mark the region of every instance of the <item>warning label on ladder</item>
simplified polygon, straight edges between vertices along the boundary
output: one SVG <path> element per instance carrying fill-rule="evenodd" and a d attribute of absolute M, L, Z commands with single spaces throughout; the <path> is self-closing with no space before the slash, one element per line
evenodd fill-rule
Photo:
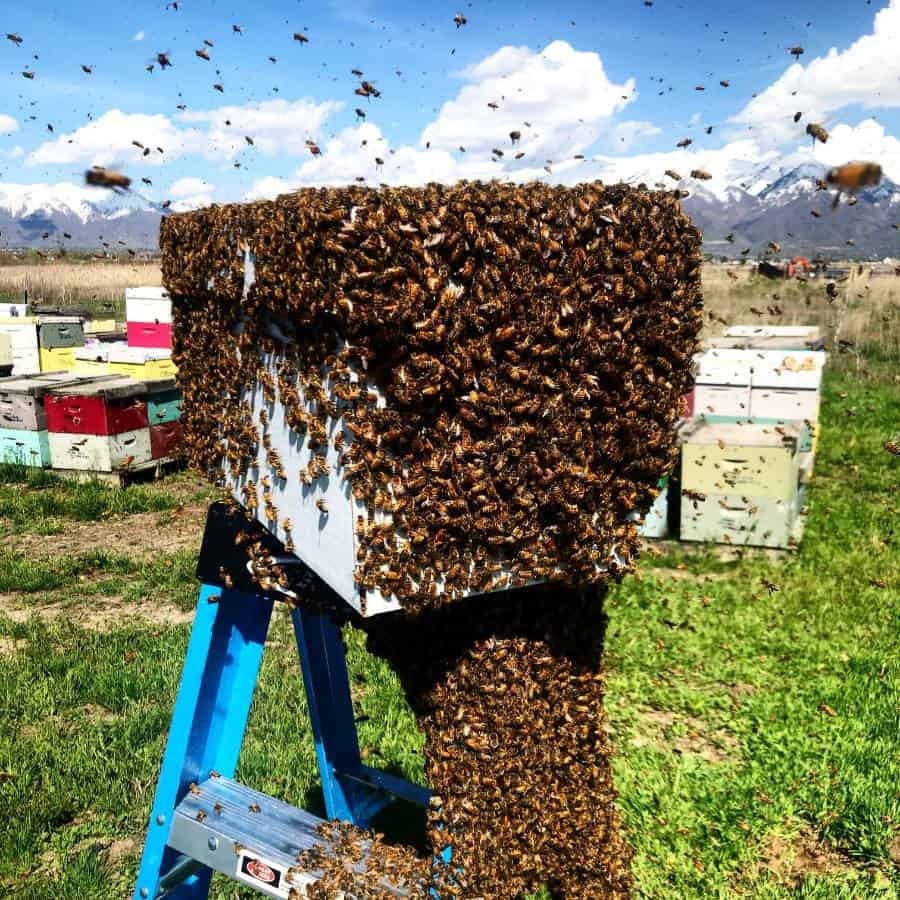
<path fill-rule="evenodd" d="M 280 866 L 272 861 L 259 856 L 251 851 L 243 850 L 238 855 L 235 878 L 265 892 L 271 896 L 288 898 L 289 888 L 285 870 Z"/>

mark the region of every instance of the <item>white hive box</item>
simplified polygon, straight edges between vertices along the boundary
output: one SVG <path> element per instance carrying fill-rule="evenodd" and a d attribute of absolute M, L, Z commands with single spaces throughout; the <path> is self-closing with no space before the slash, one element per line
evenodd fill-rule
<path fill-rule="evenodd" d="M 11 339 L 7 333 L 0 332 L 0 366 L 13 366 Z"/>
<path fill-rule="evenodd" d="M 15 317 L 22 317 L 30 315 L 30 304 L 23 302 L 5 302 L 0 304 L 0 319 Z"/>
<path fill-rule="evenodd" d="M 172 303 L 166 290 L 162 287 L 140 287 L 126 289 L 126 318 L 128 322 L 165 324 L 172 324 Z"/>
<path fill-rule="evenodd" d="M 358 516 L 368 523 L 391 522 L 390 513 L 368 510 L 365 504 L 353 497 L 334 439 L 342 431 L 345 450 L 353 443 L 353 435 L 340 418 L 328 418 L 324 442 L 312 450 L 308 437 L 301 437 L 285 422 L 285 404 L 267 402 L 258 381 L 253 390 L 242 395 L 242 399 L 250 404 L 253 421 L 260 423 L 264 409 L 269 421 L 266 427 L 270 451 L 260 442 L 255 463 L 241 476 L 233 477 L 227 467 L 223 473 L 235 499 L 247 508 L 250 494 L 256 495 L 255 513 L 257 520 L 282 542 L 293 541 L 293 553 L 313 570 L 354 609 L 365 617 L 402 609 L 394 596 L 385 597 L 379 590 L 367 590 L 363 596 L 354 578 L 359 544 L 355 528 Z M 298 470 L 306 467 L 315 453 L 323 456 L 326 475 L 303 485 L 298 476 Z M 283 463 L 289 477 L 280 480 L 270 473 L 269 452 L 274 450 Z M 277 386 L 280 356 L 269 354 L 262 359 Z M 265 492 L 270 494 L 269 509 L 278 510 L 273 521 L 266 516 Z M 311 408 L 299 383 L 295 387 L 304 406 Z M 283 340 L 283 335 L 276 326 L 271 326 L 272 336 Z M 366 387 L 377 394 L 374 382 Z M 618 561 L 614 548 L 609 559 Z M 268 484 L 261 483 L 261 477 L 267 477 Z M 597 568 L 605 568 L 605 563 L 600 561 Z M 328 381 L 322 385 L 328 393 Z"/>
<path fill-rule="evenodd" d="M 796 338 L 807 341 L 819 340 L 820 336 L 820 329 L 816 326 L 810 326 L 794 325 L 790 326 L 772 325 L 757 325 L 748 324 L 730 326 L 726 328 L 724 333 L 725 337 L 745 338 L 750 337 L 775 337 Z"/>
<path fill-rule="evenodd" d="M 37 328 L 38 322 L 35 317 L 22 317 L 14 316 L 0 319 L 0 331 L 9 336 L 10 344 L 11 358 L 13 366 L 12 375 L 18 375 L 31 374 L 40 372 L 40 359 Z"/>
<path fill-rule="evenodd" d="M 695 380 L 697 384 L 706 384 L 750 387 L 752 374 L 752 361 L 747 351 L 741 349 L 725 348 L 713 348 L 705 351 L 695 357 L 696 369 Z"/>
<path fill-rule="evenodd" d="M 823 371 L 827 356 L 824 352 L 816 351 L 778 350 L 754 350 L 744 351 L 751 355 L 752 375 L 752 386 L 816 391 L 820 389 Z"/>
<path fill-rule="evenodd" d="M 51 464 L 54 468 L 74 470 L 108 472 L 149 461 L 151 456 L 149 427 L 112 435 L 89 435 L 48 432 Z"/>
<path fill-rule="evenodd" d="M 735 385 L 697 384 L 694 389 L 693 406 L 693 416 L 710 415 L 723 416 L 739 418 L 749 416 L 751 408 L 751 388 L 747 385 L 739 386 Z"/>
<path fill-rule="evenodd" d="M 683 541 L 712 542 L 740 546 L 754 546 L 785 549 L 797 544 L 802 536 L 805 514 L 799 497 L 789 500 L 766 498 L 752 498 L 738 494 L 708 494 L 701 498 L 682 496 L 680 536 Z"/>

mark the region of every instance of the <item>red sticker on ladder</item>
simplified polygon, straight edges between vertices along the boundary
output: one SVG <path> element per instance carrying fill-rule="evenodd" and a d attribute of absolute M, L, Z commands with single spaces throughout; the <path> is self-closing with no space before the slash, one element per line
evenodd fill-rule
<path fill-rule="evenodd" d="M 266 888 L 267 892 L 275 896 L 288 897 L 288 886 L 285 882 L 284 869 L 271 861 L 245 850 L 239 854 L 235 875 L 236 879 L 243 881 L 260 889 Z"/>

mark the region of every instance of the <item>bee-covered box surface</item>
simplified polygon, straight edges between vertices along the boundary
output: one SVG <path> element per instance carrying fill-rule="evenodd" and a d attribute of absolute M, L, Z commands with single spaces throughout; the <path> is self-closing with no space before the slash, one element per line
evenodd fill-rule
<path fill-rule="evenodd" d="M 163 280 L 173 302 L 174 358 L 183 390 L 185 445 L 194 464 L 228 483 L 235 497 L 349 603 L 365 614 L 430 606 L 454 598 L 550 580 L 598 584 L 629 570 L 638 540 L 634 512 L 645 513 L 676 455 L 673 427 L 691 382 L 690 367 L 700 323 L 700 238 L 673 193 L 597 184 L 566 187 L 462 183 L 451 187 L 304 190 L 269 202 L 223 206 L 168 217 L 162 224 Z"/>

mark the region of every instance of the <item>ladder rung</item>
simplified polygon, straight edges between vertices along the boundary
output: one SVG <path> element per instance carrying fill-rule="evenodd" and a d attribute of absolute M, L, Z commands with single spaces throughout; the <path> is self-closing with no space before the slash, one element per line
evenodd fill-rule
<path fill-rule="evenodd" d="M 315 846 L 329 850 L 316 829 L 325 820 L 227 778 L 217 777 L 202 782 L 194 792 L 190 791 L 176 808 L 168 843 L 170 847 L 203 864 L 253 887 L 265 895 L 286 900 L 292 887 L 299 889 L 318 880 L 319 872 L 288 872 L 296 867 L 298 854 Z M 406 896 L 407 892 L 385 883 L 384 887 L 399 897 Z M 364 871 L 365 855 L 356 869 Z"/>

